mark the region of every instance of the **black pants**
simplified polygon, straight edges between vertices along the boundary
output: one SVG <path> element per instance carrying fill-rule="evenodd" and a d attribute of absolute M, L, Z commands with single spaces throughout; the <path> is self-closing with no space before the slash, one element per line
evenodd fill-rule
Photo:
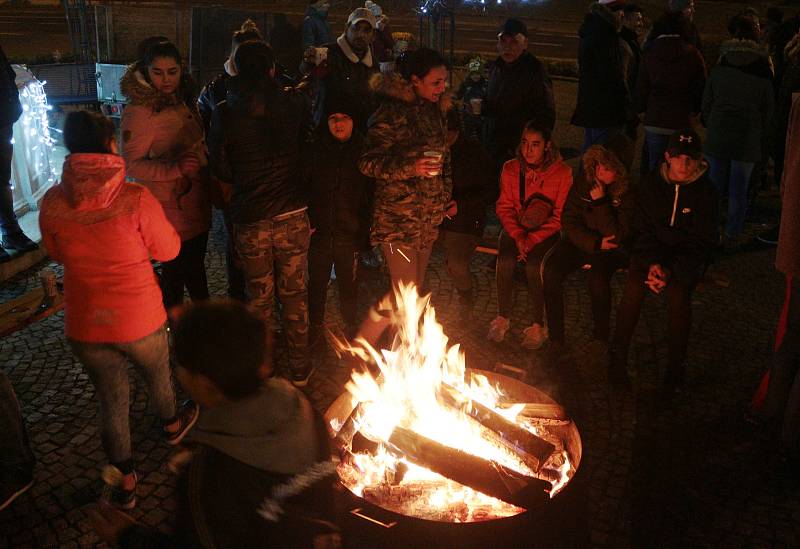
<path fill-rule="evenodd" d="M 451 278 L 454 285 L 460 294 L 465 294 L 471 292 L 472 288 L 472 276 L 470 270 L 470 262 L 476 247 L 480 241 L 479 237 L 473 234 L 442 230 L 440 234 L 440 241 L 445 251 L 447 270 Z"/>
<path fill-rule="evenodd" d="M 550 341 L 564 342 L 564 313 L 563 282 L 570 273 L 586 264 L 592 266 L 587 273 L 587 281 L 590 295 L 594 328 L 593 334 L 595 339 L 608 341 L 610 334 L 611 291 L 610 280 L 616 270 L 626 265 L 626 258 L 620 251 L 606 251 L 588 254 L 581 250 L 568 240 L 562 240 L 555 248 L 545 267 L 544 274 L 544 287 L 545 305 Z"/>
<path fill-rule="evenodd" d="M 0 481 L 18 482 L 29 478 L 36 461 L 31 449 L 24 423 L 21 416 L 20 407 L 10 381 L 4 372 L 0 369 Z"/>
<path fill-rule="evenodd" d="M 14 211 L 12 190 L 10 181 L 11 177 L 11 167 L 13 151 L 13 145 L 10 143 L 13 135 L 13 125 L 9 125 L 0 127 L 0 235 L 10 235 L 21 231 Z"/>
<path fill-rule="evenodd" d="M 679 383 L 683 381 L 688 342 L 691 325 L 691 296 L 699 276 L 690 285 L 672 278 L 663 291 L 667 299 L 668 313 L 668 381 Z M 644 269 L 631 266 L 617 314 L 616 325 L 611 349 L 614 367 L 620 368 L 626 363 L 631 340 L 640 315 L 641 307 L 646 295 L 650 291 L 645 284 L 648 272 Z"/>
<path fill-rule="evenodd" d="M 233 233 L 233 224 L 230 215 L 230 209 L 224 209 L 223 215 L 225 230 L 225 243 L 226 269 L 228 280 L 228 296 L 232 299 L 244 302 L 246 301 L 245 280 L 244 273 L 241 267 L 241 262 L 237 255 Z"/>
<path fill-rule="evenodd" d="M 357 296 L 358 284 L 357 273 L 359 250 L 359 242 L 338 242 L 327 238 L 318 240 L 313 234 L 308 254 L 309 272 L 308 297 L 309 301 L 309 321 L 311 326 L 321 326 L 324 322 L 326 306 L 328 284 L 330 279 L 331 267 L 335 267 L 336 279 L 339 291 L 340 311 L 344 321 L 348 328 L 356 326 Z"/>
<path fill-rule="evenodd" d="M 561 234 L 557 233 L 537 245 L 528 252 L 525 264 L 526 279 L 528 283 L 529 311 L 532 323 L 543 324 L 544 312 L 542 271 L 548 255 L 559 240 Z M 499 315 L 510 319 L 513 305 L 513 277 L 519 253 L 515 242 L 504 230 L 499 237 L 498 249 L 499 253 L 496 266 L 496 277 Z"/>
<path fill-rule="evenodd" d="M 193 302 L 209 299 L 209 293 L 205 268 L 205 258 L 208 239 L 208 231 L 182 242 L 179 254 L 175 259 L 162 263 L 160 283 L 163 296 L 164 305 L 167 310 L 183 302 L 184 286 L 188 291 Z"/>

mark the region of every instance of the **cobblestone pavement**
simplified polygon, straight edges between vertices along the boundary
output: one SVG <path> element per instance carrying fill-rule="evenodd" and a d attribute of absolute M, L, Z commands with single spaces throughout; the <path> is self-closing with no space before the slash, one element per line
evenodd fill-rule
<path fill-rule="evenodd" d="M 518 285 L 512 332 L 504 344 L 488 344 L 484 337 L 487 324 L 497 312 L 490 256 L 476 255 L 472 266 L 477 290 L 474 318 L 465 326 L 457 321 L 457 298 L 438 251 L 433 254 L 427 285 L 450 340 L 463 343 L 469 367 L 489 367 L 498 361 L 531 368 L 533 384 L 552 394 L 568 407 L 580 430 L 585 451 L 579 471 L 587 497 L 586 519 L 593 545 L 619 547 L 690 546 L 800 546 L 800 491 L 776 473 L 771 441 L 743 421 L 747 403 L 769 361 L 775 323 L 782 298 L 782 278 L 773 270 L 774 250 L 755 247 L 720 259 L 714 269 L 728 276 L 730 286 L 706 285 L 696 293 L 687 390 L 670 403 L 659 398 L 658 387 L 666 364 L 665 303 L 656 296 L 647 299 L 632 351 L 635 376 L 633 391 L 612 391 L 604 380 L 602 357 L 588 344 L 591 331 L 589 300 L 582 272 L 572 275 L 566 286 L 567 328 L 574 368 L 547 374 L 538 355 L 519 348 L 526 291 Z M 99 471 L 105 460 L 99 439 L 93 388 L 63 340 L 63 314 L 58 314 L 0 341 L 0 367 L 8 373 L 20 398 L 38 460 L 35 486 L 0 516 L 0 547 L 92 547 L 98 543 L 82 508 L 96 499 L 100 487 Z M 132 423 L 135 454 L 140 480 L 135 518 L 155 527 L 168 528 L 174 505 L 174 482 L 163 466 L 169 450 L 158 442 L 142 383 L 138 379 L 132 388 Z M 306 391 L 317 409 L 324 410 L 341 391 L 350 372 L 328 352 Z M 208 253 L 209 278 L 213 294 L 224 295 L 225 280 L 220 231 L 217 224 Z M 37 285 L 35 268 L 2 285 L 0 298 L 3 302 Z M 363 307 L 387 288 L 384 275 L 372 273 L 362 287 Z M 330 326 L 339 325 L 334 284 L 327 316 Z M 615 299 L 619 299 L 623 275 L 614 278 Z"/>

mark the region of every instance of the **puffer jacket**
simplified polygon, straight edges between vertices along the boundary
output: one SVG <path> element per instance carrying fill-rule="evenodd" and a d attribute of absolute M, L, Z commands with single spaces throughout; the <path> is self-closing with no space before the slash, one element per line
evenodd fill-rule
<path fill-rule="evenodd" d="M 642 180 L 637 188 L 636 203 L 632 227 L 631 264 L 635 267 L 646 271 L 653 264 L 660 264 L 672 271 L 672 276 L 687 286 L 693 286 L 699 279 L 718 241 L 718 197 L 714 186 L 707 174 L 708 166 L 703 160 L 691 182 L 677 183 L 670 181 L 667 175 L 668 165 L 664 163 Z"/>
<path fill-rule="evenodd" d="M 544 127 L 550 129 L 554 127 L 556 115 L 552 83 L 543 64 L 534 56 L 526 51 L 513 64 L 508 64 L 500 58 L 495 61 L 490 72 L 485 102 L 482 111 L 488 121 L 490 152 L 497 158 L 508 158 L 508 154 L 512 155 L 519 141 L 524 126 L 529 120 L 534 120 Z"/>
<path fill-rule="evenodd" d="M 192 100 L 189 107 L 186 102 L 175 96 L 167 97 L 150 85 L 136 66 L 132 65 L 122 78 L 120 85 L 122 92 L 130 101 L 122 116 L 121 128 L 123 145 L 122 152 L 127 164 L 128 176 L 147 187 L 161 204 L 167 217 L 184 242 L 210 229 L 211 209 L 208 193 L 207 160 L 202 123 Z M 184 156 L 194 156 L 199 160 L 201 168 L 197 176 L 188 179 L 181 174 L 178 161 Z"/>
<path fill-rule="evenodd" d="M 679 36 L 663 35 L 654 39 L 651 46 L 646 52 L 636 87 L 636 111 L 645 113 L 644 120 L 645 126 L 672 129 L 678 129 L 690 126 L 690 115 L 700 113 L 703 93 L 706 81 L 706 72 L 704 60 L 697 49 L 683 41 Z"/>
<path fill-rule="evenodd" d="M 794 94 L 790 113 L 789 126 L 786 142 L 786 153 L 784 169 L 781 182 L 782 200 L 783 208 L 781 214 L 780 233 L 776 256 L 776 268 L 787 275 L 794 277 L 800 277 L 800 92 Z"/>
<path fill-rule="evenodd" d="M 300 92 L 283 90 L 276 86 L 267 92 L 250 90 L 237 76 L 230 79 L 227 100 L 219 104 L 213 115 L 208 139 L 212 170 L 218 178 L 233 185 L 230 208 L 230 215 L 234 223 L 245 224 L 270 219 L 278 215 L 305 207 L 299 170 L 299 152 L 308 130 L 308 107 L 306 98 Z"/>
<path fill-rule="evenodd" d="M 307 194 L 309 220 L 313 229 L 315 242 L 343 241 L 365 243 L 369 231 L 370 215 L 368 207 L 372 181 L 360 172 L 358 165 L 364 145 L 364 137 L 355 131 L 349 140 L 343 143 L 338 141 L 331 135 L 327 123 L 319 127 L 314 140 L 308 147 L 304 156 L 307 160 L 303 163 L 305 186 Z"/>
<path fill-rule="evenodd" d="M 579 74 L 577 105 L 571 120 L 572 125 L 587 128 L 599 128 L 623 126 L 625 122 L 630 99 L 625 64 L 625 54 L 622 39 L 619 34 L 621 24 L 616 15 L 606 6 L 594 1 L 579 30 L 579 50 L 578 54 Z"/>
<path fill-rule="evenodd" d="M 16 74 L 7 59 L 1 47 L 0 48 L 0 127 L 8 126 L 15 123 L 19 118 L 23 110 L 22 106 L 19 99 L 18 89 L 15 83 Z"/>
<path fill-rule="evenodd" d="M 615 192 L 612 186 L 601 199 L 593 200 L 590 196 L 590 191 L 593 185 L 582 174 L 577 177 L 570 190 L 561 216 L 562 226 L 566 237 L 577 247 L 588 254 L 598 252 L 604 236 L 616 235 L 615 243 L 623 249 L 629 242 L 631 220 L 634 202 L 631 193 L 624 189 Z"/>
<path fill-rule="evenodd" d="M 161 292 L 150 262 L 151 257 L 159 261 L 169 261 L 179 253 L 180 238 L 167 219 L 160 204 L 145 186 L 125 182 L 125 162 L 120 156 L 108 154 L 71 154 L 65 159 L 61 183 L 48 190 L 42 201 L 39 219 L 43 241 L 51 258 L 64 264 L 65 313 L 65 330 L 68 338 L 88 342 L 127 342 L 139 339 L 153 332 L 166 321 Z"/>
<path fill-rule="evenodd" d="M 371 81 L 372 88 L 381 100 L 381 105 L 370 120 L 364 152 L 359 163 L 360 171 L 375 180 L 374 210 L 371 238 L 373 244 L 396 243 L 419 249 L 425 248 L 435 241 L 438 235 L 438 227 L 444 219 L 444 208 L 451 198 L 452 189 L 449 154 L 446 141 L 447 133 L 445 114 L 450 105 L 446 94 L 435 104 L 419 98 L 409 82 L 397 75 L 377 74 Z M 444 166 L 441 174 L 433 177 L 417 177 L 414 173 L 414 164 L 427 150 L 443 153 Z"/>
<path fill-rule="evenodd" d="M 704 151 L 711 156 L 748 162 L 756 162 L 762 158 L 763 142 L 769 129 L 774 108 L 774 92 L 766 51 L 754 42 L 745 40 L 728 40 L 720 46 L 721 60 L 712 70 L 703 93 L 702 108 L 703 120 L 708 130 Z"/>
<path fill-rule="evenodd" d="M 514 240 L 525 237 L 528 251 L 540 243 L 561 230 L 561 219 L 562 211 L 572 183 L 572 171 L 563 161 L 558 151 L 553 146 L 538 169 L 525 168 L 524 198 L 526 199 L 537 192 L 547 198 L 553 205 L 550 215 L 540 227 L 529 231 L 519 223 L 519 219 L 522 212 L 522 202 L 520 198 L 520 170 L 524 161 L 517 158 L 508 161 L 504 164 L 500 179 L 500 195 L 496 205 L 496 213 L 506 233 Z"/>
<path fill-rule="evenodd" d="M 313 6 L 309 6 L 305 14 L 302 27 L 302 46 L 304 50 L 310 47 L 317 47 L 332 41 L 332 34 L 330 25 L 327 20 L 327 13 L 323 14 L 316 10 Z"/>

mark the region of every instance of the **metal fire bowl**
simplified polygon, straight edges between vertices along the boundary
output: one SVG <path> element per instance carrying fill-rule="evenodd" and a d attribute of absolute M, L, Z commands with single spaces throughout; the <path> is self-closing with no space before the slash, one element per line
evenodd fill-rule
<path fill-rule="evenodd" d="M 547 429 L 562 440 L 574 470 L 572 479 L 555 497 L 536 508 L 528 508 L 526 512 L 516 516 L 460 525 L 456 523 L 457 527 L 463 530 L 468 526 L 474 531 L 482 525 L 503 523 L 514 524 L 521 522 L 517 517 L 523 518 L 523 522 L 530 522 L 523 517 L 541 517 L 552 514 L 541 508 L 554 508 L 547 511 L 554 511 L 558 500 L 562 499 L 563 494 L 574 491 L 570 489 L 579 468 L 582 454 L 582 443 L 577 427 L 572 421 L 564 425 L 546 425 Z M 515 379 L 493 372 L 467 368 L 467 374 L 479 374 L 485 376 L 493 386 L 499 386 L 509 401 L 529 403 L 558 404 L 555 400 L 540 390 Z M 414 531 L 419 533 L 423 530 L 422 523 L 432 523 L 424 519 L 408 517 L 373 505 L 353 494 L 345 489 L 354 508 L 350 512 L 368 521 L 377 515 L 371 512 L 372 517 L 363 517 L 365 510 L 379 509 L 377 522 L 378 526 L 394 525 L 412 522 L 416 524 Z M 343 422 L 347 420 L 355 405 L 350 394 L 346 392 L 337 398 L 325 413 L 326 424 L 331 431 L 331 421 L 336 420 Z"/>

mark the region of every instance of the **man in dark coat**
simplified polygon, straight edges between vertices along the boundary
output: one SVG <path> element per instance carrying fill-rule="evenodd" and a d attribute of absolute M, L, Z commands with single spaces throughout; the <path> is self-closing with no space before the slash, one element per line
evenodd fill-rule
<path fill-rule="evenodd" d="M 497 47 L 499 54 L 490 71 L 487 94 L 482 110 L 487 122 L 489 151 L 493 158 L 498 174 L 505 161 L 513 158 L 524 126 L 528 121 L 535 120 L 541 128 L 553 129 L 555 122 L 555 108 L 552 84 L 543 64 L 527 50 L 528 42 L 528 30 L 524 23 L 516 19 L 508 19 L 499 31 Z"/>
<path fill-rule="evenodd" d="M 571 121 L 574 126 L 584 127 L 584 151 L 594 144 L 603 144 L 613 135 L 622 131 L 627 119 L 630 98 L 626 68 L 627 57 L 625 43 L 620 37 L 621 21 L 620 17 L 625 0 L 600 0 L 592 4 L 579 30 L 579 82 L 576 108 Z"/>
<path fill-rule="evenodd" d="M 14 250 L 20 252 L 25 252 L 37 249 L 38 245 L 27 237 L 20 227 L 14 211 L 11 181 L 11 166 L 13 151 L 12 139 L 13 135 L 13 125 L 19 118 L 22 113 L 22 106 L 19 100 L 18 92 L 15 82 L 16 74 L 0 47 L 0 264 L 12 258 L 5 250 Z"/>
<path fill-rule="evenodd" d="M 357 8 L 349 15 L 344 33 L 333 42 L 324 45 L 327 57 L 323 59 L 319 57 L 317 49 L 309 47 L 304 53 L 303 62 L 300 67 L 301 74 L 311 74 L 317 87 L 317 92 L 314 104 L 314 123 L 319 125 L 326 110 L 325 103 L 329 100 L 337 102 L 342 98 L 347 101 L 358 106 L 358 111 L 353 114 L 357 131 L 365 132 L 368 118 L 374 112 L 374 106 L 369 89 L 369 78 L 379 71 L 378 62 L 373 56 L 371 45 L 375 37 L 376 20 L 371 11 L 365 8 Z"/>
<path fill-rule="evenodd" d="M 669 319 L 668 342 L 668 368 L 664 387 L 668 396 L 683 386 L 685 371 L 685 361 L 691 325 L 691 299 L 694 288 L 702 277 L 711 253 L 718 242 L 718 211 L 717 192 L 707 173 L 708 165 L 702 158 L 702 146 L 699 136 L 691 128 L 676 131 L 670 139 L 664 162 L 641 182 L 638 189 L 632 227 L 631 259 L 627 281 L 619 307 L 612 344 L 609 371 L 610 381 L 627 384 L 627 359 L 629 347 L 647 290 L 657 294 L 666 292 Z"/>
<path fill-rule="evenodd" d="M 470 271 L 470 261 L 483 234 L 488 205 L 498 197 L 498 183 L 489 157 L 479 142 L 462 132 L 458 112 L 452 108 L 448 113 L 447 121 L 453 185 L 452 198 L 456 203 L 457 213 L 444 221 L 440 227 L 440 239 L 445 249 L 447 268 L 459 296 L 459 317 L 462 322 L 469 320 L 473 308 L 472 279 Z"/>
<path fill-rule="evenodd" d="M 323 331 L 331 267 L 335 267 L 340 307 L 346 335 L 351 338 L 357 328 L 357 296 L 358 284 L 357 271 L 359 252 L 368 240 L 371 211 L 369 211 L 369 194 L 372 189 L 372 180 L 360 172 L 358 164 L 363 149 L 364 137 L 354 129 L 352 114 L 358 107 L 343 101 L 338 103 L 329 101 L 327 119 L 318 127 L 314 140 L 308 148 L 303 167 L 309 210 L 309 218 L 313 232 L 309 252 L 309 340 L 312 347 L 319 341 Z"/>

